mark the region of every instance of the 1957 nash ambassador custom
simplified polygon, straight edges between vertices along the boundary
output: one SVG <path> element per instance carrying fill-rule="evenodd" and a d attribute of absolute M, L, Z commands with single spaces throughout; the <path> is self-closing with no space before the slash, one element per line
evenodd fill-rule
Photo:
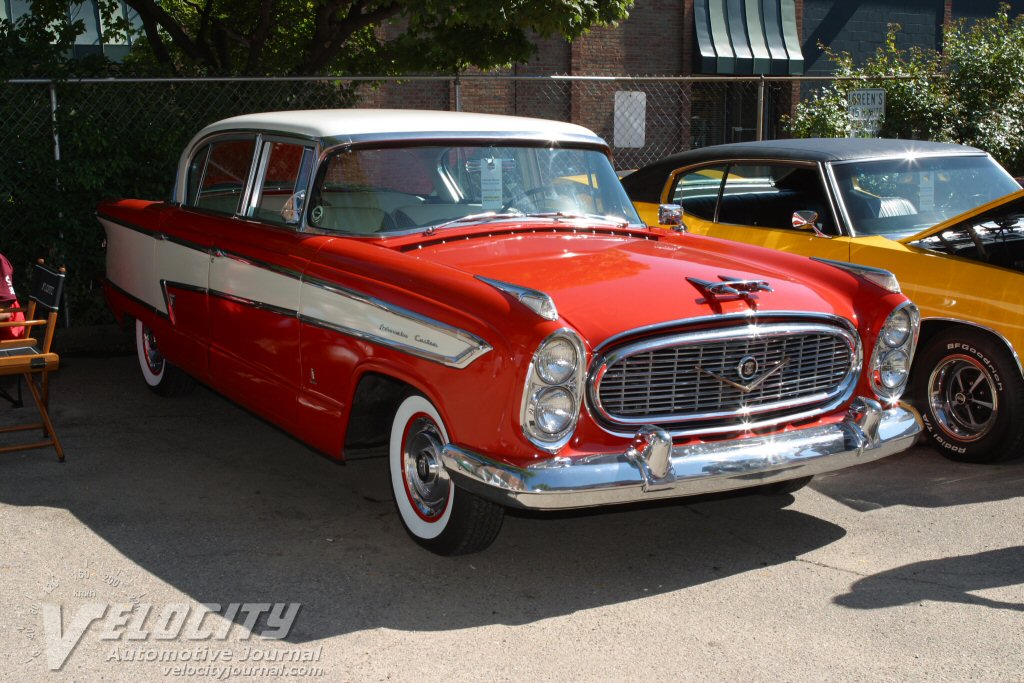
<path fill-rule="evenodd" d="M 586 128 L 552 121 L 443 112 L 349 110 L 266 113 L 227 119 L 202 129 L 182 154 L 172 202 L 125 200 L 101 205 L 98 214 L 108 236 L 106 296 L 119 319 L 134 320 L 142 377 L 157 394 L 179 393 L 197 378 L 336 459 L 372 444 L 388 445 L 391 481 L 401 522 L 414 540 L 436 553 L 451 554 L 482 550 L 500 530 L 504 506 L 544 509 L 576 508 L 755 487 L 770 492 L 793 492 L 814 475 L 885 457 L 913 445 L 921 430 L 918 414 L 899 404 L 918 335 L 918 314 L 887 271 L 834 265 L 706 237 L 669 234 L 644 227 L 612 170 L 607 144 Z"/>

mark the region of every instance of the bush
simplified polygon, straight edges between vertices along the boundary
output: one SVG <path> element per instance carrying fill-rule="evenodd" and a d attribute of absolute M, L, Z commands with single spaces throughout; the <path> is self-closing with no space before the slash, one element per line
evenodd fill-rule
<path fill-rule="evenodd" d="M 881 136 L 887 137 L 930 139 L 972 145 L 988 151 L 1014 175 L 1024 175 L 1024 16 L 1010 18 L 1008 5 L 1002 5 L 993 17 L 981 19 L 970 25 L 960 20 L 948 27 L 944 35 L 944 49 L 942 53 L 914 48 L 903 50 L 897 46 L 899 26 L 891 25 L 884 45 L 862 65 L 856 66 L 848 53 L 826 52 L 836 66 L 836 75 L 859 79 L 834 82 L 798 105 L 793 117 L 785 121 L 789 132 L 796 137 L 843 137 L 849 134 L 847 96 L 850 90 L 861 88 L 883 88 L 886 92 L 886 112 L 881 124 Z"/>

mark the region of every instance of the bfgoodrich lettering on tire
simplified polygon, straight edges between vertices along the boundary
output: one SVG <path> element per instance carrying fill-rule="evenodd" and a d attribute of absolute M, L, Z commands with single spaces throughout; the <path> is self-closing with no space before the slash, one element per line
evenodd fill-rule
<path fill-rule="evenodd" d="M 943 331 L 932 339 L 914 362 L 914 399 L 921 413 L 926 430 L 935 448 L 951 459 L 968 462 L 996 462 L 1019 457 L 1024 446 L 1024 420 L 1020 419 L 1024 405 L 1024 381 L 1013 358 L 1001 342 L 982 332 L 968 328 L 960 327 Z"/>
<path fill-rule="evenodd" d="M 140 320 L 136 320 L 136 342 L 138 359 L 141 373 L 144 380 L 151 390 L 160 395 L 165 396 L 181 395 L 190 391 L 194 388 L 195 380 L 178 368 L 166 361 L 159 349 L 155 335 L 151 329 Z"/>
<path fill-rule="evenodd" d="M 490 545 L 500 530 L 503 518 L 503 508 L 456 487 L 442 464 L 441 450 L 448 441 L 448 434 L 438 411 L 425 397 L 415 394 L 404 398 L 395 412 L 389 440 L 389 471 L 395 501 L 401 522 L 411 537 L 424 548 L 441 555 L 456 555 L 479 551 Z"/>

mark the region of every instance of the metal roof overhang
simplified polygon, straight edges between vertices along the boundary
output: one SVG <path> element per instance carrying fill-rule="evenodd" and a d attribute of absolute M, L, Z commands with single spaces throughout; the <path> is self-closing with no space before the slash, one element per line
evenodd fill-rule
<path fill-rule="evenodd" d="M 803 73 L 804 65 L 796 24 L 795 0 L 694 0 L 694 13 L 697 42 L 697 65 L 699 73 L 725 75 L 799 75 Z"/>

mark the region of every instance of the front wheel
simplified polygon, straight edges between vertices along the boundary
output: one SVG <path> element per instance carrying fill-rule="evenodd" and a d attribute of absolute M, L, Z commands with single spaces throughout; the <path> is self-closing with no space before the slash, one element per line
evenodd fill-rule
<path fill-rule="evenodd" d="M 1020 456 L 1024 440 L 1024 421 L 1018 417 L 1024 409 L 1024 381 L 1016 364 L 1004 345 L 991 337 L 975 330 L 956 328 L 942 332 L 933 339 L 915 361 L 914 396 L 928 434 L 936 448 L 944 455 L 954 460 L 977 463 L 1002 461 Z"/>
<path fill-rule="evenodd" d="M 449 439 L 438 410 L 424 397 L 417 394 L 406 397 L 397 409 L 393 420 L 389 444 L 389 468 L 394 498 L 401 522 L 408 533 L 418 544 L 439 555 L 459 555 L 483 550 L 491 544 L 500 530 L 503 518 L 503 508 L 455 486 L 443 465 L 441 451 Z"/>
<path fill-rule="evenodd" d="M 143 378 L 150 389 L 161 396 L 171 396 L 184 394 L 192 390 L 195 385 L 195 380 L 185 372 L 166 361 L 158 347 L 156 337 L 151 328 L 137 318 L 136 323 L 136 342 L 139 365 Z"/>

